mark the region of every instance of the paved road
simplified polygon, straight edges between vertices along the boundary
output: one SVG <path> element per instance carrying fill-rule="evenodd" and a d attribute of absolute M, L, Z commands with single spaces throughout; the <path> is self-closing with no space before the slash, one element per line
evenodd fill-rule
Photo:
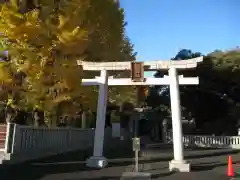
<path fill-rule="evenodd" d="M 23 164 L 15 166 L 0 166 L 0 179 L 3 180 L 73 180 L 119 180 L 124 172 L 133 170 L 132 154 L 129 147 L 118 145 L 120 146 L 105 151 L 106 156 L 110 158 L 110 162 L 108 167 L 101 170 L 86 168 L 83 161 L 90 155 L 90 151 L 79 151 L 66 154 Z M 152 179 L 169 180 L 174 180 L 184 178 L 184 180 L 227 180 L 226 173 L 226 168 L 227 158 L 229 154 L 232 154 L 234 163 L 235 170 L 237 171 L 238 161 L 240 164 L 240 155 L 239 153 L 222 150 L 202 150 L 196 149 L 186 150 L 185 154 L 192 165 L 192 172 L 188 173 L 172 173 L 168 171 L 168 162 L 172 157 L 171 149 L 160 148 L 148 149 L 144 151 L 144 157 L 140 158 L 141 161 L 140 166 L 140 170 L 152 173 Z"/>

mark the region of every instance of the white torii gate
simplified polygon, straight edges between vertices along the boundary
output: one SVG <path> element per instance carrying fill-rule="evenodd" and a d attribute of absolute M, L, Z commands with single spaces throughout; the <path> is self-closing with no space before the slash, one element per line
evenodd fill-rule
<path fill-rule="evenodd" d="M 194 59 L 173 61 L 169 60 L 161 61 L 148 61 L 144 62 L 144 69 L 148 71 L 156 71 L 162 69 L 168 69 L 169 76 L 165 76 L 162 78 L 147 78 L 142 82 L 133 82 L 131 78 L 121 78 L 115 79 L 112 77 L 108 77 L 108 71 L 125 70 L 131 70 L 132 66 L 132 62 L 105 62 L 101 63 L 91 62 L 78 61 L 78 65 L 82 65 L 83 70 L 92 71 L 101 71 L 101 76 L 94 79 L 82 79 L 82 86 L 88 86 L 99 85 L 99 92 L 97 110 L 97 116 L 95 133 L 94 142 L 94 147 L 93 156 L 88 159 L 86 165 L 92 167 L 103 168 L 107 166 L 108 162 L 106 158 L 103 155 L 104 132 L 105 126 L 105 118 L 107 102 L 108 92 L 108 86 L 119 86 L 126 85 L 124 86 L 132 85 L 130 86 L 153 85 L 170 85 L 170 92 L 172 119 L 173 139 L 173 143 L 174 159 L 169 162 L 169 171 L 177 170 L 181 172 L 190 172 L 190 164 L 184 160 L 182 134 L 181 111 L 180 104 L 179 85 L 196 85 L 200 83 L 198 77 L 183 77 L 182 75 L 178 76 L 177 69 L 181 69 L 194 68 L 197 66 L 197 63 L 202 61 L 204 57 L 192 58 Z"/>

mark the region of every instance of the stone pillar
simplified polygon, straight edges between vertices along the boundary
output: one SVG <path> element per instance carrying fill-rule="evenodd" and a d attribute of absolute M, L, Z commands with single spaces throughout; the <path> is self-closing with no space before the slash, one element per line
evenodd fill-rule
<path fill-rule="evenodd" d="M 95 132 L 94 141 L 94 147 L 93 156 L 88 159 L 86 164 L 87 164 L 88 167 L 101 168 L 103 168 L 107 166 L 108 162 L 106 158 L 102 156 L 103 151 L 104 137 L 106 110 L 108 94 L 108 75 L 106 70 L 102 70 L 101 72 L 101 76 L 98 80 L 99 84 L 100 82 L 99 89 L 98 101 L 97 112 L 97 116 Z"/>
<path fill-rule="evenodd" d="M 169 70 L 170 86 L 170 97 L 171 105 L 172 121 L 173 139 L 173 143 L 174 159 L 170 162 L 169 163 L 169 170 L 172 171 L 189 172 L 190 170 L 190 164 L 189 164 L 184 160 L 183 147 L 183 141 L 182 128 L 181 113 L 180 98 L 179 89 L 179 85 L 178 74 L 176 68 L 172 67 L 171 66 Z"/>

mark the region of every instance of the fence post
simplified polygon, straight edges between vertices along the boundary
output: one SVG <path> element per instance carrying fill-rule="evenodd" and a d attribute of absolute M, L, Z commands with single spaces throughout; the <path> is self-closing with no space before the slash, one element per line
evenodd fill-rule
<path fill-rule="evenodd" d="M 21 149 L 22 143 L 22 137 L 21 137 L 22 135 L 20 130 L 21 126 L 17 124 L 13 124 L 13 128 L 14 126 L 13 130 L 12 141 L 11 146 L 12 144 L 11 149 L 11 153 L 17 152 L 16 151 L 16 150 L 18 151 L 19 149 L 16 149 L 20 147 Z M 25 142 L 25 139 L 24 140 Z"/>
<path fill-rule="evenodd" d="M 7 123 L 6 136 L 5 143 L 5 147 L 4 152 L 7 153 L 12 153 L 13 137 L 14 139 L 13 135 L 14 136 L 15 127 L 13 123 Z"/>

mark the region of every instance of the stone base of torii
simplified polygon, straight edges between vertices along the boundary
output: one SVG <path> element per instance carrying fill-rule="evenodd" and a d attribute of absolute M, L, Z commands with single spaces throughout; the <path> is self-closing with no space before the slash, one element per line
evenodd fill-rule
<path fill-rule="evenodd" d="M 170 87 L 171 110 L 172 114 L 173 145 L 174 156 L 173 160 L 169 162 L 169 171 L 190 172 L 190 163 L 184 160 L 183 145 L 183 141 L 181 115 L 180 100 L 179 89 L 179 85 L 195 85 L 199 83 L 198 77 L 189 77 L 178 76 L 177 69 L 195 68 L 198 62 L 200 62 L 204 59 L 201 57 L 188 60 L 170 61 L 166 61 L 144 62 L 145 69 L 151 70 L 168 69 L 169 76 L 165 76 L 162 78 L 146 78 L 144 82 L 137 82 L 131 81 L 131 78 L 123 78 L 117 79 L 109 78 L 107 71 L 116 70 L 131 70 L 132 65 L 130 64 L 133 62 L 115 62 L 99 63 L 87 62 L 79 61 L 78 64 L 83 66 L 83 70 L 101 71 L 101 76 L 94 79 L 83 79 L 82 84 L 86 86 L 97 85 L 99 86 L 99 91 L 97 113 L 96 129 L 95 130 L 94 145 L 93 156 L 86 161 L 86 165 L 89 167 L 99 168 L 103 168 L 107 166 L 108 162 L 107 158 L 103 157 L 103 144 L 104 140 L 105 118 L 107 102 L 108 92 L 108 86 L 111 85 L 117 86 L 120 85 L 135 85 L 133 86 L 142 85 L 169 85 Z"/>

